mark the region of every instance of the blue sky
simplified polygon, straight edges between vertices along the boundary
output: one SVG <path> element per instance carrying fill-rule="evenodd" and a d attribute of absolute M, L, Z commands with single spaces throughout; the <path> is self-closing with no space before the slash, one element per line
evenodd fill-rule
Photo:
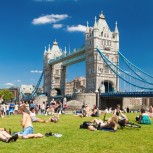
<path fill-rule="evenodd" d="M 22 84 L 36 84 L 40 76 L 40 73 L 43 69 L 43 59 L 44 47 L 52 44 L 55 39 L 58 41 L 59 47 L 63 49 L 70 46 L 71 49 L 78 48 L 84 45 L 84 35 L 83 30 L 87 20 L 89 21 L 89 26 L 93 26 L 94 22 L 94 17 L 99 15 L 100 12 L 103 11 L 110 29 L 113 31 L 115 26 L 115 22 L 118 21 L 118 26 L 120 34 L 120 51 L 131 61 L 136 65 L 148 73 L 153 75 L 153 36 L 153 1 L 151 0 L 79 0 L 1 0 L 0 3 L 0 88 L 9 87 L 13 85 L 18 87 Z M 77 76 L 85 76 L 85 63 L 78 63 L 80 64 L 68 67 L 67 80 L 71 80 Z"/>

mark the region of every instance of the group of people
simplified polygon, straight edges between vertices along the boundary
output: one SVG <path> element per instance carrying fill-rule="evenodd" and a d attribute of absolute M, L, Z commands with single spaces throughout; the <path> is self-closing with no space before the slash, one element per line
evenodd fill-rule
<path fill-rule="evenodd" d="M 47 115 L 53 115 L 55 113 L 63 113 L 64 115 L 65 111 L 66 107 L 67 109 L 67 100 L 65 96 L 62 101 L 58 100 L 59 101 L 55 101 L 53 98 L 50 102 L 43 102 L 41 106 L 40 105 L 41 109 L 41 113 Z"/>
<path fill-rule="evenodd" d="M 27 103 L 25 102 L 23 103 L 21 103 L 18 109 L 18 114 L 21 114 L 22 116 L 21 123 L 22 129 L 21 131 L 16 133 L 12 136 L 4 127 L 0 128 L 0 140 L 4 142 L 8 143 L 13 141 L 14 142 L 19 138 L 25 138 L 23 139 L 34 138 L 42 138 L 43 136 L 43 134 L 39 133 L 34 134 L 34 130 L 32 122 L 40 122 L 44 123 L 51 122 L 55 123 L 59 121 L 59 115 L 59 111 L 57 111 L 58 113 L 54 113 L 49 119 L 45 120 L 38 118 L 37 117 L 37 112 L 36 114 L 37 109 L 34 103 L 29 103 L 32 104 L 27 107 Z M 46 104 L 44 108 L 45 110 L 46 108 Z M 44 101 L 42 105 L 45 104 Z M 53 104 L 51 105 L 55 105 L 57 104 Z"/>
<path fill-rule="evenodd" d="M 104 120 L 94 118 L 94 119 L 90 121 L 94 124 L 93 125 L 89 125 L 88 128 L 88 129 L 92 131 L 104 129 L 117 130 L 118 124 L 120 124 L 123 120 L 125 124 L 127 121 L 128 123 L 128 119 L 125 114 L 123 114 L 120 108 L 120 107 L 119 103 L 114 111 L 113 115 L 106 121 L 105 122 L 105 118 Z M 106 111 L 104 115 L 108 114 L 107 113 Z"/>
<path fill-rule="evenodd" d="M 31 118 L 32 122 L 42 122 L 40 123 L 54 122 L 55 123 L 59 121 L 59 113 L 57 113 L 55 114 L 54 112 L 53 116 L 51 116 L 48 120 L 44 120 L 37 117 L 35 112 L 35 108 L 33 107 L 31 108 L 30 109 L 29 114 Z"/>
<path fill-rule="evenodd" d="M 48 119 L 46 120 L 41 119 L 36 117 L 36 108 L 32 104 L 30 110 L 28 110 L 26 105 L 25 104 L 21 104 L 18 110 L 19 114 L 23 114 L 22 115 L 21 123 L 22 129 L 21 131 L 16 133 L 12 136 L 4 127 L 0 128 L 0 140 L 4 142 L 8 143 L 13 141 L 14 142 L 19 138 L 25 138 L 23 139 L 34 138 L 40 138 L 44 137 L 43 134 L 39 133 L 34 134 L 34 130 L 32 122 L 40 122 L 44 123 L 49 122 L 54 122 L 54 123 L 58 122 L 59 118 L 59 111 Z M 112 115 L 107 121 L 95 118 L 90 121 L 90 122 L 94 124 L 88 126 L 88 129 L 92 131 L 104 129 L 108 129 L 116 131 L 118 126 L 118 125 L 123 126 L 129 121 L 129 120 L 126 115 L 122 112 L 119 104 L 118 104 Z M 141 114 L 140 115 L 136 117 L 136 121 L 141 124 L 151 124 L 151 119 L 149 118 L 153 116 L 153 109 L 151 106 L 149 109 L 149 112 L 146 112 L 145 109 L 142 108 L 141 110 Z M 99 117 L 99 109 L 94 105 L 93 109 L 90 109 L 90 108 L 87 104 L 82 106 L 81 114 L 79 114 L 80 116 L 89 117 L 87 116 Z M 55 101 L 52 101 L 51 107 L 57 104 L 58 107 L 59 103 L 55 103 Z M 42 106 L 44 104 L 43 102 Z M 54 110 L 56 108 L 55 106 Z M 106 111 L 105 114 L 107 114 Z M 50 108 L 49 106 L 48 109 Z"/>
<path fill-rule="evenodd" d="M 32 138 L 42 138 L 43 136 L 44 135 L 40 133 L 34 134 L 34 131 L 32 121 L 30 115 L 28 113 L 27 109 L 25 105 L 23 105 L 19 107 L 19 110 L 18 110 L 20 114 L 22 114 L 21 124 L 22 128 L 22 130 L 21 131 L 16 133 L 15 135 L 11 136 L 11 134 L 7 132 L 6 131 L 4 128 L 0 128 L 0 140 L 5 142 L 8 143 L 14 141 L 14 142 L 19 138 L 25 138 L 23 139 Z"/>
<path fill-rule="evenodd" d="M 95 104 L 92 109 L 86 104 L 84 105 L 82 105 L 81 111 L 77 111 L 75 112 L 76 116 L 85 117 L 91 117 L 89 116 L 95 117 L 99 117 L 99 110 L 97 106 Z"/>
<path fill-rule="evenodd" d="M 94 118 L 94 119 L 89 122 L 94 124 L 88 124 L 88 127 L 87 128 L 92 131 L 104 129 L 108 129 L 116 131 L 118 126 L 125 126 L 125 124 L 129 122 L 129 120 L 125 114 L 121 111 L 120 107 L 119 103 L 113 113 L 112 117 L 110 117 L 106 122 L 104 118 L 104 120 Z M 137 123 L 142 124 L 151 124 L 151 117 L 153 117 L 151 113 L 147 111 L 146 112 L 144 108 L 141 108 L 141 114 L 138 116 L 136 118 Z M 153 111 L 152 107 L 149 108 Z M 107 114 L 106 111 L 104 117 Z"/>

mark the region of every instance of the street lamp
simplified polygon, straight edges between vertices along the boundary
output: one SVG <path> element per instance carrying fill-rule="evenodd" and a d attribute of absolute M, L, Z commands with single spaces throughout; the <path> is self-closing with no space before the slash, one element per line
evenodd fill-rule
<path fill-rule="evenodd" d="M 99 109 L 99 91 L 97 90 L 95 91 L 96 97 L 96 105 Z"/>

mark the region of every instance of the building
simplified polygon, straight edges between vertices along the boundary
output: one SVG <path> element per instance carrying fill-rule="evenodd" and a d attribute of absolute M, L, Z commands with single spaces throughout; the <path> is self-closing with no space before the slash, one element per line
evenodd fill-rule
<path fill-rule="evenodd" d="M 14 97 L 14 99 L 13 100 L 18 102 L 19 100 L 19 88 L 17 87 L 11 87 L 7 89 L 11 92 L 12 92 L 12 93 Z"/>
<path fill-rule="evenodd" d="M 76 78 L 70 82 L 68 82 L 66 83 L 66 87 L 65 91 L 66 95 L 72 95 L 74 93 L 84 93 L 86 88 L 86 78 L 84 77 L 78 77 Z"/>
<path fill-rule="evenodd" d="M 102 12 L 99 16 L 98 22 L 95 16 L 95 22 L 93 26 L 94 27 L 89 27 L 88 23 L 87 21 L 87 26 L 85 34 L 85 40 L 86 60 L 86 92 L 94 92 L 100 88 L 104 85 L 105 87 L 105 92 L 107 92 L 119 90 L 119 80 L 118 78 L 110 69 L 105 63 L 97 51 L 97 46 L 103 53 L 108 59 L 116 65 L 120 64 L 119 63 L 118 55 L 119 47 L 119 33 L 116 21 L 115 30 L 111 31 L 105 19 L 105 17 Z"/>
<path fill-rule="evenodd" d="M 56 40 L 53 43 L 53 45 L 51 49 L 49 44 L 48 50 L 47 51 L 45 47 L 44 56 L 44 92 L 48 97 L 52 96 L 51 93 L 52 95 L 52 90 L 56 90 L 57 91 L 57 95 L 60 95 L 61 94 L 61 90 L 59 89 L 61 89 L 65 86 L 65 82 L 61 83 L 61 77 L 62 75 L 61 68 L 62 70 L 61 63 L 56 64 L 51 66 L 48 64 L 48 61 L 52 59 L 55 59 L 62 55 L 62 53 L 60 49 Z M 64 74 L 63 76 L 65 76 Z"/>

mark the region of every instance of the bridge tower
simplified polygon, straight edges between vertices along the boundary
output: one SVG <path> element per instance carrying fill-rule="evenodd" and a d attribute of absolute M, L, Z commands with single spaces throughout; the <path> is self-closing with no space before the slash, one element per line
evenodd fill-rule
<path fill-rule="evenodd" d="M 100 92 L 110 92 L 115 90 L 119 91 L 119 80 L 117 76 L 111 72 L 109 68 L 104 62 L 96 50 L 97 46 L 100 50 L 102 50 L 106 57 L 112 62 L 117 65 L 118 65 L 119 61 L 118 57 L 119 45 L 119 33 L 116 21 L 115 29 L 112 33 L 105 19 L 105 17 L 102 12 L 99 16 L 98 22 L 95 16 L 95 19 L 94 26 L 90 28 L 87 21 L 87 25 L 85 35 L 85 39 L 86 59 L 86 92 L 94 92 L 98 90 L 99 89 L 104 90 Z"/>
<path fill-rule="evenodd" d="M 50 65 L 49 66 L 48 61 L 52 59 L 56 60 L 56 58 L 62 55 L 62 53 L 60 49 L 56 40 L 53 43 L 53 45 L 51 49 L 49 44 L 48 49 L 47 51 L 45 46 L 44 57 L 44 92 L 48 94 L 47 95 L 48 97 L 58 95 L 64 94 L 64 88 L 61 88 L 65 86 L 66 72 L 66 68 L 62 67 L 60 62 L 59 64 Z"/>

